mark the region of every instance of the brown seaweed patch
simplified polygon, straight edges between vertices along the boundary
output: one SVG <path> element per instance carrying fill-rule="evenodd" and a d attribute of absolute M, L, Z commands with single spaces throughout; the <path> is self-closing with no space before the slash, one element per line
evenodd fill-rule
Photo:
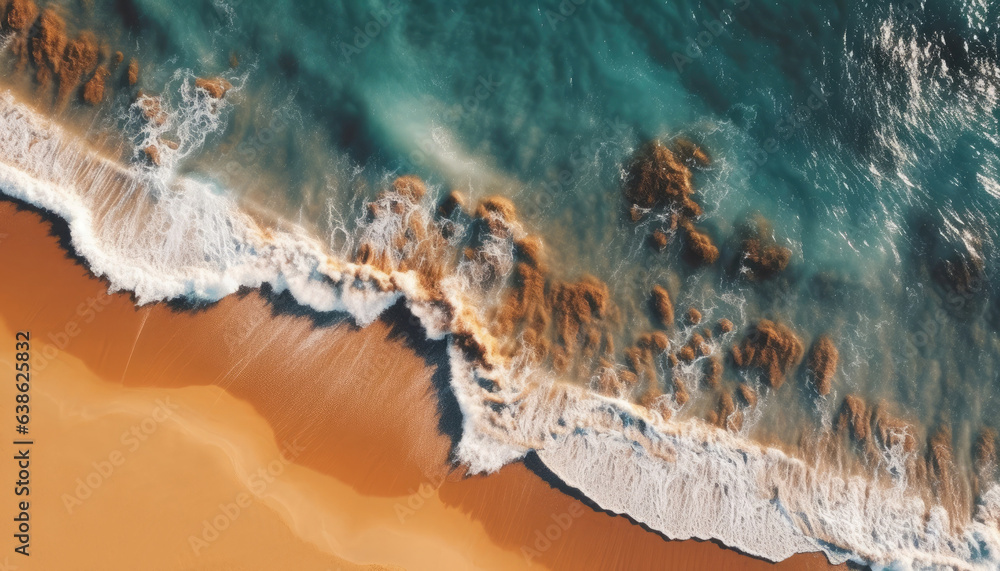
<path fill-rule="evenodd" d="M 673 396 L 676 403 L 682 406 L 688 402 L 691 397 L 683 380 L 675 376 L 673 380 L 674 392 Z"/>
<path fill-rule="evenodd" d="M 693 349 L 690 345 L 686 345 L 679 350 L 678 356 L 681 361 L 689 363 L 694 361 L 696 357 L 696 353 L 694 347 Z"/>
<path fill-rule="evenodd" d="M 513 203 L 507 198 L 500 196 L 491 196 L 482 200 L 476 208 L 475 217 L 485 223 L 489 232 L 493 235 L 500 237 L 513 235 L 512 225 L 517 221 L 516 209 Z"/>
<path fill-rule="evenodd" d="M 760 320 L 750 331 L 740 345 L 732 347 L 732 355 L 736 366 L 742 368 L 756 368 L 764 371 L 766 380 L 772 388 L 777 389 L 784 383 L 786 375 L 801 358 L 804 350 L 801 342 L 791 330 L 784 326 L 768 320 Z"/>
<path fill-rule="evenodd" d="M 99 44 L 96 37 L 90 31 L 84 31 L 75 39 L 68 43 L 59 72 L 58 102 L 62 104 L 68 101 L 70 95 L 79 85 L 83 77 L 90 73 L 96 68 L 100 55 Z"/>
<path fill-rule="evenodd" d="M 879 403 L 872 414 L 871 428 L 877 442 L 886 449 L 900 449 L 907 453 L 912 453 L 916 448 L 915 428 L 911 425 L 889 413 L 886 403 Z"/>
<path fill-rule="evenodd" d="M 641 379 L 645 379 L 647 383 L 647 395 L 656 396 L 655 392 L 658 387 L 658 380 L 654 360 L 653 352 L 646 346 L 634 346 L 625 349 L 624 353 L 626 362 L 631 370 Z"/>
<path fill-rule="evenodd" d="M 557 341 L 563 346 L 569 356 L 573 355 L 579 343 L 579 334 L 582 328 L 590 327 L 597 320 L 606 316 L 611 302 L 608 286 L 593 276 L 585 276 L 576 283 L 556 282 L 551 285 L 549 300 L 549 304 L 552 309 L 552 320 L 555 327 Z"/>
<path fill-rule="evenodd" d="M 392 184 L 393 190 L 397 195 L 408 198 L 415 202 L 420 200 L 425 196 L 427 191 L 425 183 L 418 177 L 411 175 L 407 175 L 396 178 Z M 214 95 L 213 97 L 219 98 Z"/>
<path fill-rule="evenodd" d="M 664 250 L 667 246 L 669 241 L 668 235 L 662 230 L 657 229 L 650 234 L 649 241 L 651 247 L 658 251 Z"/>
<path fill-rule="evenodd" d="M 504 302 L 496 318 L 498 335 L 509 335 L 515 332 L 517 325 L 522 324 L 522 343 L 532 351 L 535 361 L 539 361 L 547 356 L 549 351 L 549 343 L 545 333 L 549 326 L 551 319 L 545 296 L 546 278 L 542 271 L 534 264 L 522 260 L 515 265 L 513 280 Z"/>
<path fill-rule="evenodd" d="M 13 0 L 10 5 L 7 14 L 7 24 L 11 29 L 20 31 L 29 28 L 34 22 L 38 15 L 38 6 L 31 0 Z"/>
<path fill-rule="evenodd" d="M 15 32 L 10 39 L 10 50 L 16 57 L 15 70 L 19 72 L 24 69 L 30 57 L 30 47 L 26 36 L 38 15 L 38 9 L 35 3 L 30 0 L 13 0 L 6 14 L 5 27 Z"/>
<path fill-rule="evenodd" d="M 161 166 L 161 156 L 159 148 L 155 145 L 151 145 L 144 148 L 144 153 L 148 160 L 153 164 L 157 166 Z"/>
<path fill-rule="evenodd" d="M 733 398 L 728 392 L 720 394 L 716 409 L 714 412 L 714 424 L 722 428 L 732 431 L 737 431 L 742 427 L 743 421 L 743 413 L 736 408 Z M 710 423 L 712 419 L 710 416 Z"/>
<path fill-rule="evenodd" d="M 705 372 L 705 381 L 707 385 L 713 388 L 718 388 L 721 380 L 724 369 L 722 359 L 717 354 L 706 361 Z"/>
<path fill-rule="evenodd" d="M 514 242 L 515 252 L 520 259 L 534 267 L 543 270 L 545 269 L 543 244 L 540 238 L 536 236 L 528 236 Z"/>
<path fill-rule="evenodd" d="M 672 325 L 674 320 L 674 308 L 668 291 L 663 286 L 655 285 L 652 290 L 651 306 L 655 317 L 665 327 Z"/>
<path fill-rule="evenodd" d="M 705 340 L 701 335 L 696 333 L 691 336 L 687 346 L 691 348 L 695 355 L 700 356 L 708 356 L 711 352 L 711 348 L 705 341 Z"/>
<path fill-rule="evenodd" d="M 451 217 L 455 212 L 460 211 L 465 208 L 466 200 L 461 192 L 452 190 L 445 198 L 441 200 L 438 206 L 438 214 L 446 218 Z"/>
<path fill-rule="evenodd" d="M 492 214 L 497 215 L 505 220 L 510 221 L 516 220 L 516 209 L 512 201 L 503 196 L 491 196 L 482 200 L 477 207 L 476 212 L 476 216 L 480 218 L 487 218 Z"/>
<path fill-rule="evenodd" d="M 684 163 L 690 166 L 696 166 L 704 168 L 710 166 L 711 160 L 709 156 L 701 146 L 686 138 L 676 138 L 673 143 L 675 152 Z"/>
<path fill-rule="evenodd" d="M 697 325 L 701 322 L 702 318 L 701 312 L 692 307 L 687 310 L 686 317 L 688 322 L 693 325 Z"/>
<path fill-rule="evenodd" d="M 146 120 L 151 122 L 156 125 L 161 126 L 167 122 L 168 118 L 167 113 L 163 110 L 161 101 L 159 97 L 145 94 L 141 91 L 139 91 L 136 102 L 141 112 Z"/>
<path fill-rule="evenodd" d="M 692 265 L 709 265 L 715 263 L 718 259 L 720 254 L 719 250 L 707 233 L 697 229 L 690 222 L 683 225 L 685 240 L 683 254 L 685 259 Z"/>
<path fill-rule="evenodd" d="M 222 99 L 233 86 L 230 82 L 222 78 L 215 78 L 208 79 L 200 78 L 196 78 L 195 83 L 196 88 L 199 88 L 205 90 L 209 96 L 215 99 Z"/>
<path fill-rule="evenodd" d="M 140 70 L 138 60 L 135 58 L 131 58 L 129 64 L 127 71 L 127 80 L 129 85 L 133 86 L 137 84 Z"/>
<path fill-rule="evenodd" d="M 608 396 L 618 396 L 626 390 L 626 383 L 619 378 L 619 374 L 615 369 L 613 364 L 609 361 L 602 359 L 600 362 L 600 367 L 596 379 L 595 390 L 601 394 Z"/>
<path fill-rule="evenodd" d="M 852 438 L 859 442 L 866 441 L 870 434 L 870 412 L 864 401 L 860 397 L 850 394 L 846 396 L 837 419 L 837 429 L 841 431 L 845 430 L 849 430 Z"/>
<path fill-rule="evenodd" d="M 974 443 L 972 453 L 975 471 L 973 479 L 973 491 L 977 496 L 982 494 L 986 484 L 995 480 L 997 469 L 997 432 L 990 428 L 983 428 L 978 434 Z"/>
<path fill-rule="evenodd" d="M 769 221 L 760 216 L 754 216 L 741 230 L 743 237 L 740 247 L 741 260 L 746 264 L 746 274 L 749 279 L 755 281 L 768 279 L 784 271 L 790 262 L 792 253 L 790 249 L 778 245 L 774 240 L 772 227 Z"/>
<path fill-rule="evenodd" d="M 757 405 L 758 397 L 757 392 L 752 387 L 745 383 L 740 383 L 737 388 L 738 394 L 745 404 L 750 407 L 754 407 Z"/>
<path fill-rule="evenodd" d="M 976 438 L 973 448 L 973 456 L 975 465 L 978 472 L 982 472 L 995 470 L 997 463 L 997 435 L 996 431 L 990 428 L 984 428 L 979 433 Z"/>
<path fill-rule="evenodd" d="M 929 439 L 927 449 L 927 472 L 937 498 L 952 516 L 958 516 L 953 519 L 954 525 L 968 517 L 970 508 L 970 499 L 964 482 L 957 472 L 952 446 L 952 433 L 950 427 L 946 425 L 940 425 Z"/>
<path fill-rule="evenodd" d="M 45 9 L 39 21 L 38 31 L 31 41 L 31 48 L 32 60 L 36 68 L 36 81 L 43 87 L 48 86 L 53 75 L 59 73 L 64 51 L 68 40 L 65 21 L 52 9 Z"/>
<path fill-rule="evenodd" d="M 686 216 L 699 216 L 702 211 L 700 206 L 692 200 L 693 190 L 691 171 L 674 152 L 658 141 L 651 141 L 641 146 L 626 168 L 624 194 L 632 205 L 647 209 L 659 206 L 675 207 Z"/>
<path fill-rule="evenodd" d="M 723 318 L 719 320 L 717 325 L 720 332 L 723 333 L 728 333 L 734 331 L 734 324 L 728 319 Z"/>
<path fill-rule="evenodd" d="M 440 284 L 447 271 L 446 255 L 447 243 L 437 227 L 415 207 L 414 202 L 420 198 L 426 190 L 423 182 L 417 177 L 405 176 L 395 179 L 388 189 L 379 194 L 378 200 L 369 204 L 369 214 L 373 220 L 380 218 L 388 218 L 390 223 L 386 227 L 395 227 L 395 233 L 384 237 L 388 244 L 361 243 L 355 253 L 355 262 L 372 266 L 386 273 L 394 271 L 406 272 L 413 271 L 418 278 L 423 291 L 430 299 L 439 300 L 444 297 Z"/>
<path fill-rule="evenodd" d="M 97 68 L 92 78 L 85 83 L 83 90 L 83 97 L 84 101 L 91 105 L 98 105 L 103 101 L 104 97 L 106 79 L 110 76 L 110 72 L 104 65 Z"/>
<path fill-rule="evenodd" d="M 824 334 L 817 339 L 810 350 L 807 362 L 807 367 L 813 378 L 817 392 L 821 395 L 828 395 L 831 390 L 831 382 L 839 361 L 839 352 L 832 340 L 829 336 Z"/>

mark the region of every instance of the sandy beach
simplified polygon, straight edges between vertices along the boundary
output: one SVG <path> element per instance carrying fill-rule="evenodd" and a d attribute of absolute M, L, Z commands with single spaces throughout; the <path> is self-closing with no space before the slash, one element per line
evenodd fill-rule
<path fill-rule="evenodd" d="M 556 489 L 521 462 L 493 474 L 468 476 L 450 463 L 450 450 L 461 428 L 457 405 L 448 390 L 442 343 L 424 341 L 404 310 L 397 307 L 363 331 L 341 317 L 309 314 L 279 295 L 250 290 L 205 307 L 159 304 L 137 307 L 127 293 L 107 294 L 107 286 L 67 253 L 64 228 L 23 205 L 0 201 L 0 337 L 9 340 L 0 360 L 12 360 L 14 330 L 32 332 L 34 462 L 31 558 L 7 559 L 23 569 L 354 569 L 356 565 L 413 569 L 710 569 L 822 569 L 829 566 L 821 555 L 799 555 L 776 566 L 709 542 L 669 541 L 621 517 L 598 511 Z M 5 382 L 0 398 L 13 409 L 13 387 Z M 12 462 L 0 464 L 4 479 L 14 477 Z"/>

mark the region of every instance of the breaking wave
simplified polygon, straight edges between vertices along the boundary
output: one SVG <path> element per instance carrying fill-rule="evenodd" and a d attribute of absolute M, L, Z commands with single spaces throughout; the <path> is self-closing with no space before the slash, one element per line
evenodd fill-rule
<path fill-rule="evenodd" d="M 184 134 L 176 149 L 166 149 L 161 165 L 123 164 L 86 145 L 83 140 L 5 94 L 0 99 L 0 191 L 55 214 L 68 223 L 73 248 L 113 289 L 133 292 L 139 304 L 179 298 L 214 301 L 244 288 L 273 287 L 318 312 L 347 312 L 363 327 L 402 298 L 431 338 L 448 338 L 451 386 L 463 413 L 463 434 L 456 448 L 457 459 L 475 472 L 492 472 L 532 451 L 559 477 L 605 509 L 628 516 L 671 538 L 713 538 L 747 553 L 777 561 L 799 552 L 822 551 L 834 563 L 850 560 L 875 566 L 989 568 L 1000 566 L 1000 490 L 995 484 L 982 493 L 969 521 L 963 521 L 922 492 L 903 469 L 888 469 L 878 475 L 860 474 L 818 452 L 794 454 L 754 442 L 743 433 L 724 430 L 695 419 L 670 418 L 669 407 L 639 405 L 563 382 L 522 354 L 507 354 L 485 324 L 488 301 L 514 266 L 513 243 L 490 233 L 479 242 L 478 251 L 454 264 L 428 268 L 425 249 L 454 249 L 459 242 L 416 236 L 400 245 L 396 237 L 410 229 L 435 226 L 442 236 L 457 236 L 466 230 L 452 220 L 436 222 L 429 199 L 413 180 L 384 194 L 367 208 L 380 213 L 358 230 L 357 243 L 366 244 L 362 263 L 337 257 L 304 230 L 275 230 L 209 183 L 174 173 L 171 155 L 195 149 L 217 125 L 218 105 L 225 105 L 178 76 L 180 101 L 162 103 L 169 122 L 181 122 Z M 905 466 L 915 453 L 890 438 L 879 450 L 888 466 Z M 515 222 L 493 217 L 513 237 L 525 233 Z M 161 130 L 144 132 L 140 147 L 159 144 Z M 422 265 L 400 270 L 402 264 L 417 259 Z M 129 113 L 143 113 L 141 97 Z M 487 218 L 505 208 L 496 202 Z"/>

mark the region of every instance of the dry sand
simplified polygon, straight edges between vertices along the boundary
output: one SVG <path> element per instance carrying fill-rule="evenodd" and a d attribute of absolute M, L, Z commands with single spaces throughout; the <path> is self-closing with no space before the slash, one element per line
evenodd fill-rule
<path fill-rule="evenodd" d="M 413 569 L 521 568 L 582 569 L 827 569 L 824 557 L 809 553 L 775 566 L 708 542 L 669 541 L 620 517 L 594 510 L 557 490 L 519 462 L 489 476 L 466 477 L 449 463 L 450 448 L 459 428 L 457 407 L 447 388 L 442 344 L 423 341 L 400 309 L 362 331 L 342 319 L 306 314 L 282 298 L 249 291 L 201 309 L 164 304 L 136 308 L 127 294 L 112 294 L 60 245 L 61 229 L 35 212 L 0 200 L 0 363 L 12 359 L 13 330 L 30 330 L 33 338 L 33 495 L 32 558 L 7 559 L 25 569 L 352 569 L 354 563 Z M 97 471 L 115 450 L 125 459 L 95 487 L 76 489 Z M 13 414 L 13 388 L 5 382 L 0 390 L 0 413 Z M 143 425 L 154 430 L 137 446 L 122 433 Z M 14 498 L 0 499 L 0 516 L 13 512 Z M 0 462 L 0 476 L 10 482 L 12 462 Z M 245 503 L 236 517 L 230 504 Z M 169 416 L 158 403 L 171 402 Z"/>

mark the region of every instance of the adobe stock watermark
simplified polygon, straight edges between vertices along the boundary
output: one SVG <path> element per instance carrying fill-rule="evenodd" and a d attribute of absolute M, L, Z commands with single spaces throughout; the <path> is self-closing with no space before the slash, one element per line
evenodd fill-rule
<path fill-rule="evenodd" d="M 589 160 L 594 157 L 611 141 L 619 140 L 629 131 L 629 126 L 618 117 L 612 120 L 606 120 L 600 128 L 597 136 L 585 144 L 571 146 L 569 157 L 569 166 L 561 170 L 548 180 L 542 182 L 540 186 L 544 194 L 551 200 L 557 195 L 565 191 L 579 181 L 581 171 Z"/>
<path fill-rule="evenodd" d="M 36 353 L 35 361 L 32 368 L 35 371 L 42 371 L 63 351 L 69 347 L 72 341 L 81 335 L 85 326 L 93 322 L 96 318 L 113 300 L 111 294 L 102 289 L 94 297 L 89 297 L 76 307 L 74 318 L 69 320 L 60 330 L 48 333 L 47 338 L 48 343 L 43 341 L 41 350 Z"/>
<path fill-rule="evenodd" d="M 188 535 L 188 543 L 193 553 L 198 556 L 220 538 L 223 532 L 229 529 L 245 510 L 252 506 L 254 499 L 261 499 L 268 488 L 305 449 L 296 439 L 289 443 L 285 442 L 278 458 L 261 467 L 248 478 L 248 492 L 240 492 L 229 502 L 220 503 L 215 514 L 203 520 L 201 533 Z"/>
<path fill-rule="evenodd" d="M 454 106 L 444 113 L 443 119 L 446 124 L 453 126 L 462 119 L 478 112 L 483 104 L 494 96 L 504 84 L 504 80 L 494 78 L 493 74 L 479 74 L 476 79 L 475 86 L 466 96 L 462 98 L 460 104 Z M 403 170 L 410 170 L 427 165 L 429 158 L 448 152 L 448 148 L 431 133 L 422 135 L 417 141 L 417 148 L 410 152 L 404 160 L 402 166 Z"/>
<path fill-rule="evenodd" d="M 550 8 L 545 10 L 544 15 L 548 24 L 553 30 L 557 29 L 558 25 L 565 22 L 570 18 L 577 14 L 580 7 L 586 4 L 589 0 L 561 0 L 554 10 Z"/>
<path fill-rule="evenodd" d="M 179 407 L 168 398 L 155 400 L 156 406 L 150 414 L 138 423 L 130 426 L 120 437 L 120 442 L 124 448 L 112 450 L 105 458 L 92 462 L 93 471 L 76 480 L 76 487 L 72 493 L 63 493 L 61 497 L 65 508 L 70 515 L 87 500 L 125 464 L 129 456 L 138 450 L 158 429 L 161 424 L 172 417 L 173 412 Z"/>
<path fill-rule="evenodd" d="M 532 537 L 533 541 L 530 545 L 522 545 L 521 551 L 527 563 L 531 563 L 535 558 L 539 557 L 551 548 L 571 527 L 575 521 L 585 513 L 584 507 L 578 502 L 572 501 L 565 512 L 550 515 L 552 523 L 547 525 L 542 529 L 536 529 Z"/>
<path fill-rule="evenodd" d="M 396 502 L 394 505 L 394 510 L 400 523 L 404 523 L 426 505 L 426 501 L 431 498 L 444 483 L 446 480 L 446 474 L 439 477 L 434 477 L 418 485 L 417 490 L 410 490 L 410 494 L 404 502 Z"/>
<path fill-rule="evenodd" d="M 702 29 L 693 37 L 686 37 L 687 42 L 683 53 L 674 51 L 671 56 L 678 73 L 683 73 L 685 67 L 704 57 L 703 50 L 714 44 L 716 39 L 725 33 L 728 27 L 735 19 L 733 10 L 723 9 L 715 19 L 700 22 Z M 741 12 L 746 10 L 750 4 L 749 0 L 731 0 L 735 9 Z"/>
<path fill-rule="evenodd" d="M 938 335 L 950 320 L 949 313 L 946 309 L 939 307 L 914 330 L 909 331 L 905 343 L 904 356 L 911 359 L 919 354 L 921 349 L 930 347 Z M 947 307 L 954 312 L 959 312 L 975 302 L 977 297 L 984 293 L 985 285 L 984 280 L 976 278 L 970 281 L 968 286 L 961 291 L 955 291 L 948 293 L 944 300 Z"/>
<path fill-rule="evenodd" d="M 810 94 L 805 103 L 799 105 L 791 112 L 777 121 L 774 126 L 779 138 L 769 137 L 763 141 L 762 145 L 752 151 L 751 160 L 746 162 L 747 172 L 748 177 L 753 176 L 757 170 L 768 162 L 770 156 L 776 153 L 781 149 L 782 141 L 787 141 L 792 138 L 796 131 L 812 120 L 815 113 L 828 105 L 828 100 L 832 93 L 824 90 L 818 82 L 814 82 L 810 87 Z"/>
<path fill-rule="evenodd" d="M 383 7 L 369 12 L 371 19 L 361 26 L 355 26 L 353 30 L 355 33 L 350 44 L 340 40 L 338 47 L 341 52 L 343 63 L 350 63 L 351 58 L 361 54 L 403 11 L 403 6 L 400 0 L 389 0 Z"/>
<path fill-rule="evenodd" d="M 252 136 L 241 141 L 233 152 L 225 152 L 220 156 L 224 159 L 229 158 L 223 169 L 229 176 L 234 176 L 239 172 L 247 168 L 247 165 L 254 165 L 263 157 L 273 154 L 278 138 L 289 131 L 293 114 L 287 110 L 286 105 L 281 105 L 276 112 L 270 114 L 270 118 L 267 125 L 255 130 Z"/>

